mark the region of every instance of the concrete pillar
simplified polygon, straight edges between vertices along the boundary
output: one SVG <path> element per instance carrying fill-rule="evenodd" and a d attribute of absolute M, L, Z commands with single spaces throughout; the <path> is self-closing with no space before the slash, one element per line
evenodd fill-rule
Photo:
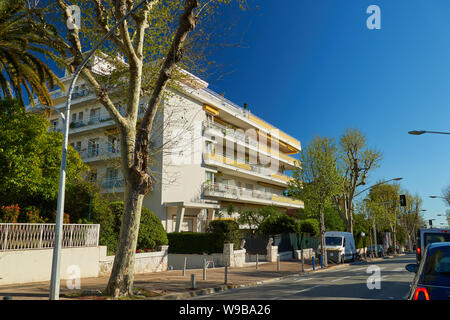
<path fill-rule="evenodd" d="M 278 251 L 278 246 L 272 246 L 272 241 L 269 241 L 269 243 L 267 246 L 267 252 L 266 257 L 267 261 L 271 262 L 275 262 L 277 261 Z"/>
<path fill-rule="evenodd" d="M 207 209 L 207 217 L 206 226 L 208 226 L 210 222 L 214 220 L 215 213 L 215 209 Z"/>
<path fill-rule="evenodd" d="M 185 208 L 180 206 L 180 207 L 177 208 L 176 225 L 175 232 L 180 232 L 181 230 L 182 224 L 184 219 L 185 209 Z"/>
<path fill-rule="evenodd" d="M 233 248 L 234 244 L 232 243 L 225 243 L 224 246 L 223 252 L 223 256 L 224 264 L 230 266 L 228 267 L 233 267 L 234 265 L 234 250 Z"/>

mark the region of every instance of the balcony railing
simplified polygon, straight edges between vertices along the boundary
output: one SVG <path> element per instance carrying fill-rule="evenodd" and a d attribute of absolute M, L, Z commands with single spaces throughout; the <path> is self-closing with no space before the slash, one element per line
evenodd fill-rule
<path fill-rule="evenodd" d="M 107 189 L 122 188 L 125 186 L 125 183 L 123 178 L 107 178 L 109 179 L 105 179 L 102 184 L 103 188 Z"/>
<path fill-rule="evenodd" d="M 251 137 L 240 132 L 239 131 L 232 128 L 226 127 L 217 123 L 213 123 L 209 121 L 203 121 L 203 126 L 206 130 L 211 129 L 215 130 L 220 133 L 224 136 L 233 138 L 247 145 L 254 146 L 252 147 L 258 148 L 258 141 Z"/>
<path fill-rule="evenodd" d="M 293 165 L 296 159 L 289 156 L 281 152 L 277 152 L 273 150 L 269 147 L 265 147 L 261 145 L 259 145 L 258 141 L 250 136 L 246 135 L 239 131 L 232 128 L 227 127 L 220 124 L 209 121 L 204 121 L 203 126 L 205 130 L 214 130 L 219 133 L 223 136 L 227 138 L 235 139 L 240 142 L 246 145 L 251 146 L 257 149 L 266 153 L 271 156 L 276 156 L 280 159 L 288 162 Z M 209 131 L 210 134 L 213 134 L 213 132 Z"/>
<path fill-rule="evenodd" d="M 287 182 L 292 178 L 287 176 L 283 173 L 261 165 L 255 164 L 246 163 L 247 161 L 243 159 L 239 159 L 235 160 L 227 157 L 225 155 L 212 153 L 204 153 L 204 159 L 229 165 L 246 170 L 251 172 L 256 173 L 267 176 Z"/>
<path fill-rule="evenodd" d="M 271 200 L 273 194 L 264 191 L 256 190 L 235 186 L 225 184 L 217 183 L 205 183 L 203 186 L 204 195 L 209 196 L 220 195 L 224 197 L 233 198 L 247 198 L 260 199 Z"/>
<path fill-rule="evenodd" d="M 55 230 L 55 224 L 47 223 L 0 223 L 0 251 L 39 249 L 54 248 Z M 98 246 L 100 225 L 98 224 L 63 224 L 63 234 L 62 247 L 85 247 Z"/>
<path fill-rule="evenodd" d="M 282 195 L 271 193 L 264 191 L 245 188 L 232 185 L 225 184 L 219 183 L 210 183 L 208 182 L 203 184 L 203 192 L 205 196 L 217 196 L 226 198 L 239 199 L 245 198 L 250 199 L 256 200 L 258 199 L 267 200 L 280 203 L 284 203 L 297 206 L 302 206 L 303 202 L 299 200 L 288 197 Z"/>

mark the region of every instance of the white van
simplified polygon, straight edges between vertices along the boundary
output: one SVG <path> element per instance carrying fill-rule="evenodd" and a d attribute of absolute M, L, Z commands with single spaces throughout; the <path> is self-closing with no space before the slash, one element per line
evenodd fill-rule
<path fill-rule="evenodd" d="M 334 260 L 338 262 L 343 262 L 349 260 L 354 262 L 356 255 L 356 248 L 354 238 L 352 233 L 348 232 L 333 231 L 325 232 L 325 247 L 327 251 L 327 255 Z M 338 257 L 334 257 L 335 253 Z"/>

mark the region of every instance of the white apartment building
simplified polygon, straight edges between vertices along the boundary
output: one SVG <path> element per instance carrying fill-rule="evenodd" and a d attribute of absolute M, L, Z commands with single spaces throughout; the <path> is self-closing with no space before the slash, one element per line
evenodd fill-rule
<path fill-rule="evenodd" d="M 279 130 L 268 123 L 209 89 L 207 83 L 195 77 L 191 77 L 190 81 L 184 81 L 179 90 L 170 89 L 155 120 L 152 134 L 153 162 L 151 169 L 154 182 L 153 189 L 144 199 L 143 205 L 153 211 L 161 220 L 167 232 L 182 231 L 203 232 L 209 222 L 217 217 L 236 218 L 240 212 L 272 205 L 284 210 L 303 208 L 303 202 L 284 196 L 290 178 L 286 173 L 294 168 L 294 156 L 301 150 L 300 141 Z M 119 137 L 116 125 L 90 89 L 80 79 L 74 91 L 71 109 L 69 144 L 79 152 L 83 161 L 91 167 L 90 179 L 97 182 L 104 192 L 121 199 L 124 191 L 124 183 L 119 164 Z M 55 108 L 64 111 L 67 93 L 57 90 L 52 92 Z M 57 112 L 53 111 L 49 118 L 54 130 L 63 130 L 63 124 Z M 67 73 L 61 80 L 69 87 L 71 76 Z M 118 102 L 117 107 L 121 113 L 125 111 Z M 143 109 L 139 109 L 139 117 L 143 117 Z M 140 107 L 146 106 L 143 99 Z"/>

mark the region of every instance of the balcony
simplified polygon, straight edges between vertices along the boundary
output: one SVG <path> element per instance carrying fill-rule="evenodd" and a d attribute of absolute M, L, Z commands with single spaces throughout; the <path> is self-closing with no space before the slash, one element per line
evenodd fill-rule
<path fill-rule="evenodd" d="M 211 133 L 215 133 L 214 132 L 218 133 L 223 136 L 230 139 L 234 139 L 237 141 L 249 146 L 251 146 L 255 148 L 258 148 L 258 141 L 255 139 L 249 136 L 247 136 L 237 130 L 215 123 L 207 121 L 204 121 L 203 124 L 204 129 Z"/>
<path fill-rule="evenodd" d="M 267 179 L 268 182 L 273 182 L 273 178 L 279 183 L 281 182 L 284 186 L 292 178 L 288 176 L 281 172 L 275 171 L 269 167 L 265 167 L 261 165 L 247 163 L 247 161 L 243 159 L 239 159 L 235 160 L 227 157 L 225 155 L 212 153 L 204 153 L 204 159 L 206 164 L 213 165 L 222 165 L 229 166 L 244 170 L 250 174 L 256 174 L 263 177 Z"/>
<path fill-rule="evenodd" d="M 222 198 L 234 200 L 237 200 L 248 203 L 263 204 L 269 205 L 284 206 L 291 208 L 303 208 L 303 202 L 288 197 L 259 190 L 249 189 L 236 186 L 218 183 L 205 183 L 203 186 L 203 195 L 205 196 Z"/>
<path fill-rule="evenodd" d="M 103 188 L 111 190 L 112 189 L 120 189 L 124 187 L 125 185 L 124 179 L 122 178 L 108 178 L 103 181 L 102 186 Z"/>
<path fill-rule="evenodd" d="M 266 156 L 275 157 L 282 161 L 294 166 L 296 159 L 285 154 L 259 144 L 257 140 L 251 136 L 245 135 L 242 131 L 232 128 L 216 123 L 208 121 L 204 121 L 203 124 L 204 131 L 213 136 L 218 134 L 226 139 L 228 139 L 244 145 L 256 151 L 264 153 Z"/>
<path fill-rule="evenodd" d="M 91 147 L 87 149 L 79 150 L 78 151 L 83 161 L 91 161 L 111 159 L 111 158 L 120 157 L 120 151 L 118 147 L 108 143 L 104 144 L 102 144 L 96 147 Z"/>

